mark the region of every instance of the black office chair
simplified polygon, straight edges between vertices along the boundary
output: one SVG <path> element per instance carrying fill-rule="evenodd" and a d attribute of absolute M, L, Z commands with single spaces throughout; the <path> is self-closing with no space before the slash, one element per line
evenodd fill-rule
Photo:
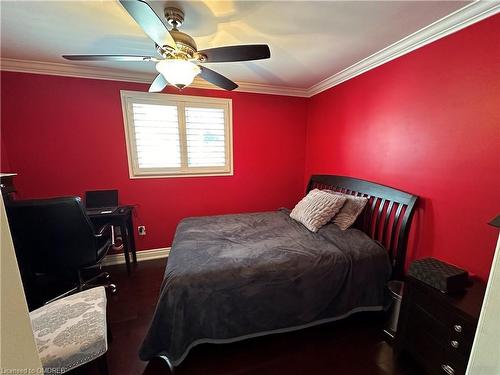
<path fill-rule="evenodd" d="M 76 286 L 56 298 L 94 286 L 94 282 L 101 279 L 109 280 L 109 273 L 101 271 L 101 262 L 114 242 L 113 226 L 106 225 L 96 231 L 86 213 L 79 197 L 61 197 L 59 198 L 11 201 L 7 205 L 7 212 L 15 249 L 27 297 L 31 309 L 41 302 L 37 301 L 36 280 L 38 275 L 69 275 L 74 278 Z M 101 272 L 88 280 L 83 280 L 82 271 L 97 266 Z M 110 288 L 111 292 L 116 292 L 116 285 L 108 283 L 106 286 Z"/>

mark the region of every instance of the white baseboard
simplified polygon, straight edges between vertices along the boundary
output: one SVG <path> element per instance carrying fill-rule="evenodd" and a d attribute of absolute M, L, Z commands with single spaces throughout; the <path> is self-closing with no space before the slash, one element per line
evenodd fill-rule
<path fill-rule="evenodd" d="M 145 250 L 137 251 L 136 253 L 138 262 L 144 261 L 164 258 L 168 257 L 170 251 L 170 247 L 162 248 Z M 117 254 L 110 254 L 105 257 L 102 263 L 103 266 L 115 265 L 120 264 L 125 264 L 125 257 L 123 253 Z M 132 260 L 132 254 L 130 254 L 131 262 Z"/>

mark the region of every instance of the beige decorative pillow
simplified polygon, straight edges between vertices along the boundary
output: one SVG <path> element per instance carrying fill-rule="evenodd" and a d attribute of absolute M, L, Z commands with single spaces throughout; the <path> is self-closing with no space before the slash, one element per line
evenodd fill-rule
<path fill-rule="evenodd" d="M 338 196 L 345 197 L 346 201 L 338 213 L 333 217 L 332 222 L 338 226 L 342 230 L 346 230 L 355 222 L 357 218 L 361 213 L 368 202 L 368 198 L 364 197 L 357 197 L 352 195 L 336 192 L 329 190 L 323 190 L 333 195 Z"/>
<path fill-rule="evenodd" d="M 316 189 L 314 189 L 307 194 L 295 207 L 290 214 L 291 218 L 303 224 L 308 229 L 313 232 L 317 232 L 322 226 L 329 222 L 332 218 L 340 209 L 346 201 L 345 197 Z"/>

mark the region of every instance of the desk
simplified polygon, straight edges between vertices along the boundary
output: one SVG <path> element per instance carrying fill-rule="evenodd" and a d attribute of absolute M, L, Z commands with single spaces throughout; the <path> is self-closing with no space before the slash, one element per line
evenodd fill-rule
<path fill-rule="evenodd" d="M 134 229 L 132 220 L 133 206 L 119 206 L 114 212 L 102 214 L 94 211 L 92 212 L 87 211 L 87 214 L 94 225 L 94 226 L 99 227 L 108 224 L 119 226 L 123 242 L 123 248 L 128 273 L 130 273 L 130 253 L 132 253 L 132 259 L 135 265 L 137 262 L 134 234 Z"/>

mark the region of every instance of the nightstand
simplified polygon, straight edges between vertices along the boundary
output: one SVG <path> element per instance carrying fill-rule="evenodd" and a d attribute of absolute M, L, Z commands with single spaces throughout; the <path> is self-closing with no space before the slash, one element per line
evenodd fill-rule
<path fill-rule="evenodd" d="M 475 280 L 463 293 L 446 294 L 412 277 L 407 277 L 395 343 L 395 352 L 398 354 L 404 351 L 410 354 L 429 374 L 444 375 L 454 375 L 465 374 L 479 316 L 486 285 L 482 281 Z"/>

